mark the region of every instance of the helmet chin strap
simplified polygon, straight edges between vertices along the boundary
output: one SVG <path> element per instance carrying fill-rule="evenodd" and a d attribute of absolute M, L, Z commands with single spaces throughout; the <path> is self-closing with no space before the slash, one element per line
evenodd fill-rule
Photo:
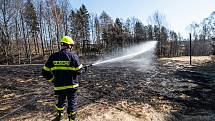
<path fill-rule="evenodd" d="M 67 47 L 63 45 L 62 44 L 61 49 L 67 49 Z"/>
<path fill-rule="evenodd" d="M 69 45 L 70 52 L 71 50 L 72 52 L 73 46 L 74 45 Z"/>
<path fill-rule="evenodd" d="M 73 48 L 73 45 L 61 45 L 61 50 L 64 49 L 62 50 L 67 49 L 71 50 L 69 51 L 71 52 Z"/>

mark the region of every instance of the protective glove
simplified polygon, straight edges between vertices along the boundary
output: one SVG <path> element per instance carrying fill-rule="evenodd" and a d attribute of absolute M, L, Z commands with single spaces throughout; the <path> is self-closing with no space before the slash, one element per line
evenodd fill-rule
<path fill-rule="evenodd" d="M 87 71 L 87 68 L 92 66 L 92 64 L 88 65 L 87 65 L 83 67 L 85 72 Z"/>

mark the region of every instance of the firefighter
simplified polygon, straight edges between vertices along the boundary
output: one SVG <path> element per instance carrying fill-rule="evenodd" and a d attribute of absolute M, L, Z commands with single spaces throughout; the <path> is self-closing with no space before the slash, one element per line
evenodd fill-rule
<path fill-rule="evenodd" d="M 70 50 L 74 47 L 74 43 L 73 39 L 68 36 L 63 36 L 60 42 L 61 44 L 61 49 L 60 51 L 55 53 L 50 56 L 45 64 L 42 69 L 42 76 L 54 84 L 54 91 L 57 98 L 57 102 L 55 106 L 58 112 L 58 114 L 54 120 L 54 121 L 58 121 L 63 118 L 62 117 L 66 98 L 68 105 L 67 110 L 69 121 L 77 121 L 76 117 L 77 111 L 76 113 L 77 103 L 77 89 L 79 85 L 77 78 L 83 66 L 84 65 L 80 64 L 79 57 Z"/>

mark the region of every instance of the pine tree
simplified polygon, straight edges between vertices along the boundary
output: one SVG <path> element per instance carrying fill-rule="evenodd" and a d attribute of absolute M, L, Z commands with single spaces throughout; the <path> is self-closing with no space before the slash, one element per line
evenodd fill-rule
<path fill-rule="evenodd" d="M 168 34 L 168 30 L 163 26 L 162 25 L 160 32 L 159 40 L 160 42 L 160 49 L 159 47 L 161 55 L 162 56 L 166 56 L 167 52 L 167 44 Z"/>
<path fill-rule="evenodd" d="M 86 49 L 89 48 L 85 45 L 88 45 L 90 41 L 89 42 L 90 37 L 90 33 L 89 20 L 89 16 L 90 18 L 88 11 L 85 6 L 86 5 L 82 5 L 79 10 L 78 13 L 80 17 L 79 19 L 80 19 L 81 26 L 80 31 L 81 29 L 80 33 L 82 41 L 82 51 L 86 57 Z"/>
<path fill-rule="evenodd" d="M 175 56 L 178 54 L 176 54 L 178 50 L 178 46 L 177 45 L 178 41 L 178 37 L 176 33 L 174 31 L 170 31 L 169 36 L 170 42 L 169 40 L 170 44 L 170 48 L 169 46 L 170 51 L 169 52 L 169 56 Z"/>
<path fill-rule="evenodd" d="M 28 0 L 26 4 L 25 9 L 24 15 L 25 21 L 30 30 L 31 33 L 35 35 L 39 30 L 39 26 L 38 28 L 39 24 L 38 19 L 35 8 L 32 2 L 30 1 L 32 0 Z"/>
<path fill-rule="evenodd" d="M 134 35 L 135 41 L 135 43 L 139 43 L 139 42 L 143 41 L 144 35 L 144 31 L 143 24 L 139 21 L 138 20 L 135 24 L 134 31 L 135 37 Z"/>
<path fill-rule="evenodd" d="M 100 23 L 97 16 L 94 18 L 95 27 L 96 39 L 97 44 L 99 41 L 100 43 L 100 35 L 101 37 L 100 33 L 101 35 L 101 30 Z"/>
<path fill-rule="evenodd" d="M 111 51 L 112 49 L 110 48 L 113 48 L 111 40 L 113 40 L 114 39 L 112 34 L 113 34 L 114 29 L 113 28 L 112 22 L 113 24 L 113 22 L 111 18 L 107 13 L 103 11 L 100 16 L 99 18 L 101 30 L 102 40 L 101 38 L 102 42 L 101 40 L 102 47 L 107 47 L 106 48 L 107 51 Z M 103 48 L 104 51 L 105 48 Z"/>
<path fill-rule="evenodd" d="M 39 48 L 37 51 L 38 45 L 37 47 L 38 43 L 36 40 L 36 37 L 38 33 L 37 33 L 39 30 L 39 24 L 35 8 L 31 0 L 28 0 L 25 7 L 24 14 L 25 21 L 29 31 L 33 40 L 34 40 L 35 49 L 36 55 L 37 53 L 39 50 Z M 29 45 L 30 46 L 30 42 Z M 30 48 L 32 47 L 28 47 Z"/>
<path fill-rule="evenodd" d="M 114 22 L 113 21 L 109 15 L 105 12 L 103 11 L 100 16 L 99 18 L 100 20 L 100 25 L 102 29 L 103 30 L 107 30 L 109 25 L 110 25 Z"/>
<path fill-rule="evenodd" d="M 147 29 L 148 27 L 147 32 L 147 40 L 153 40 L 153 29 L 152 25 L 148 25 Z"/>
<path fill-rule="evenodd" d="M 75 42 L 78 42 L 78 38 L 77 40 L 78 35 L 77 32 L 78 34 L 77 29 L 77 18 L 76 20 L 77 16 L 76 18 L 76 12 L 73 10 L 72 9 L 69 17 L 70 19 L 70 29 L 71 37 L 77 41 Z"/>
<path fill-rule="evenodd" d="M 123 42 L 124 44 L 123 39 L 124 39 L 123 36 L 123 30 L 122 25 L 123 27 L 122 23 L 119 18 L 116 18 L 114 26 L 115 28 L 116 38 L 115 36 L 116 40 L 111 40 L 113 41 L 117 41 L 114 43 L 116 43 L 118 48 L 122 48 L 123 46 Z"/>
<path fill-rule="evenodd" d="M 131 20 L 128 18 L 125 23 L 124 28 L 123 26 L 124 30 L 124 35 L 123 35 L 125 39 L 125 43 L 126 45 L 124 46 L 128 46 L 134 43 L 132 43 L 132 39 L 131 26 Z"/>
<path fill-rule="evenodd" d="M 83 39 L 88 40 L 89 40 L 89 32 L 90 34 L 89 29 L 90 31 L 89 24 L 89 16 L 90 18 L 88 11 L 85 6 L 86 5 L 82 5 L 79 10 L 78 12 L 80 16 L 80 22 L 82 25 L 82 29 L 81 34 L 82 32 L 81 36 L 82 34 Z"/>

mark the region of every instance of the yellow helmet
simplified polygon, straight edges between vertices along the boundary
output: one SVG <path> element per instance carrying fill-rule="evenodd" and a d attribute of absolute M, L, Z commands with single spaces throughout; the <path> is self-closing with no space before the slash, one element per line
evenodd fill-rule
<path fill-rule="evenodd" d="M 73 39 L 68 36 L 64 36 L 62 37 L 60 42 L 63 43 L 70 44 L 68 45 L 73 45 L 74 43 Z"/>

